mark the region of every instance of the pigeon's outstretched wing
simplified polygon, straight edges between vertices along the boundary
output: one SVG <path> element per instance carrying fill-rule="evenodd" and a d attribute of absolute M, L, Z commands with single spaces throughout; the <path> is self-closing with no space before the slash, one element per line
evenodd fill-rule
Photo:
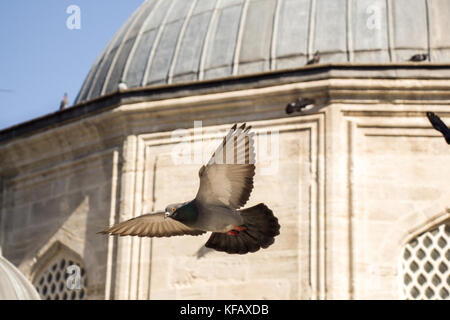
<path fill-rule="evenodd" d="M 450 130 L 447 126 L 437 115 L 432 112 L 427 112 L 427 116 L 429 120 L 435 129 L 442 133 L 448 144 L 450 144 Z"/>
<path fill-rule="evenodd" d="M 154 237 L 166 237 L 188 235 L 197 236 L 205 233 L 204 231 L 192 229 L 182 223 L 171 218 L 165 218 L 165 213 L 157 213 L 153 214 L 147 214 L 119 223 L 100 232 L 103 234 L 107 234 L 125 236 Z"/>
<path fill-rule="evenodd" d="M 206 205 L 227 206 L 234 209 L 237 209 L 245 205 L 249 198 L 253 187 L 253 178 L 255 174 L 254 133 L 249 132 L 251 128 L 243 124 L 239 129 L 235 124 L 225 137 L 207 165 L 202 167 L 199 172 L 200 184 L 196 200 Z"/>

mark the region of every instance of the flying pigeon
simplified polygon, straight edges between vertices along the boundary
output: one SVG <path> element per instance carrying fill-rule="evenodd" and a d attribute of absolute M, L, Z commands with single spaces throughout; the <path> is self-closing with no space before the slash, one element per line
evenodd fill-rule
<path fill-rule="evenodd" d="M 198 192 L 195 199 L 182 203 L 173 204 L 166 207 L 165 211 L 148 214 L 111 226 L 99 233 L 106 234 L 124 236 L 155 237 L 166 237 L 187 235 L 196 236 L 209 232 L 213 232 L 204 247 L 232 254 L 243 254 L 256 252 L 261 248 L 267 248 L 275 242 L 274 236 L 279 235 L 280 226 L 272 211 L 263 203 L 247 209 L 241 209 L 247 202 L 253 188 L 253 178 L 255 174 L 254 156 L 254 133 L 250 133 L 251 127 L 244 124 L 239 128 L 235 124 L 219 146 L 206 166 L 202 166 L 199 172 L 200 184 Z"/>
<path fill-rule="evenodd" d="M 307 61 L 306 65 L 318 64 L 320 61 L 320 55 L 318 51 L 316 51 L 313 57 L 313 58 L 308 61 Z"/>
<path fill-rule="evenodd" d="M 414 62 L 422 62 L 428 59 L 428 54 L 415 54 L 417 55 L 413 55 L 409 60 L 409 61 Z"/>
<path fill-rule="evenodd" d="M 440 118 L 432 112 L 427 112 L 426 114 L 429 120 L 435 129 L 442 133 L 447 143 L 450 144 L 450 130 Z"/>
<path fill-rule="evenodd" d="M 60 110 L 64 110 L 68 105 L 69 101 L 68 103 L 68 94 L 66 93 L 65 92 L 64 97 L 60 104 Z"/>
<path fill-rule="evenodd" d="M 315 100 L 308 98 L 300 98 L 295 101 L 296 102 L 290 103 L 286 106 L 286 112 L 287 114 L 291 114 L 295 111 L 300 112 L 308 106 L 314 104 L 315 102 Z"/>

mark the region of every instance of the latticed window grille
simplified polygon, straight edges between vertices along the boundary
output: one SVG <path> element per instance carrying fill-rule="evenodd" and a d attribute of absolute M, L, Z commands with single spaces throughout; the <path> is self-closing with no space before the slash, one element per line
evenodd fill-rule
<path fill-rule="evenodd" d="M 82 300 L 86 299 L 86 293 L 87 281 L 86 272 L 81 262 L 77 261 L 73 258 L 61 255 L 59 255 L 49 263 L 47 268 L 42 271 L 35 281 L 34 284 L 42 299 L 49 300 Z M 78 277 L 74 283 L 74 277 Z"/>
<path fill-rule="evenodd" d="M 410 241 L 403 250 L 401 268 L 401 272 L 403 288 L 403 294 L 406 299 L 450 299 L 450 224 L 443 224 L 438 227 L 430 231 L 424 233 Z"/>

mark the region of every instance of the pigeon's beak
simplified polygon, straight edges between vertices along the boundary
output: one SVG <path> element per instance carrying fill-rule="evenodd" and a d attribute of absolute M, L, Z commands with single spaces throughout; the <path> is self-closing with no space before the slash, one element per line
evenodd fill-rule
<path fill-rule="evenodd" d="M 165 212 L 164 217 L 164 219 L 170 218 L 171 217 L 173 213 L 169 211 L 165 211 L 164 214 Z"/>

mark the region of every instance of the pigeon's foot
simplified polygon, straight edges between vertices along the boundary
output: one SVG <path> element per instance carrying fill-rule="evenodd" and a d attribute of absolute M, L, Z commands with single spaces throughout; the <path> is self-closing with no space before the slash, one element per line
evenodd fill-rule
<path fill-rule="evenodd" d="M 243 226 L 234 226 L 232 230 L 228 231 L 227 234 L 232 236 L 236 236 L 241 232 L 246 230 L 247 228 Z"/>

